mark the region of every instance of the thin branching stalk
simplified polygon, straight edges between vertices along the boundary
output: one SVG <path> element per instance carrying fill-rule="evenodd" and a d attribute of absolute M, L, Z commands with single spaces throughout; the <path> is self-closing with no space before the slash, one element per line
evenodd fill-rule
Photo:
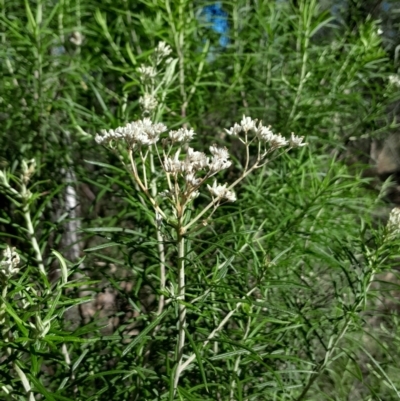
<path fill-rule="evenodd" d="M 174 392 L 176 392 L 181 374 L 183 370 L 182 365 L 185 343 L 185 335 L 186 317 L 187 311 L 185 303 L 185 237 L 178 233 L 178 293 L 178 308 L 179 312 L 178 329 L 177 356 L 177 366 L 175 371 L 174 384 Z"/>
<path fill-rule="evenodd" d="M 236 386 L 236 382 L 235 377 L 238 377 L 240 373 L 240 368 L 239 370 L 241 359 L 241 355 L 238 355 L 235 362 L 233 370 L 233 376 L 234 376 L 231 383 L 230 396 L 230 401 L 235 401 L 234 394 Z M 245 332 L 243 336 L 243 341 L 244 343 L 247 339 L 250 331 L 252 320 L 250 316 L 249 316 L 247 320 Z"/>
<path fill-rule="evenodd" d="M 201 346 L 203 350 L 208 344 L 215 336 L 215 335 L 223 329 L 226 324 L 230 319 L 237 311 L 241 306 L 243 302 L 238 302 L 240 303 L 237 303 L 233 310 L 230 311 L 224 318 L 220 323 L 209 335 L 206 340 L 205 340 Z M 187 360 L 182 364 L 180 372 L 181 373 L 194 361 L 196 357 L 196 356 L 195 352 L 189 356 Z M 247 293 L 243 298 L 244 299 L 245 299 L 251 295 L 257 288 L 258 287 L 255 287 Z"/>
<path fill-rule="evenodd" d="M 323 360 L 314 370 L 307 383 L 304 387 L 301 393 L 297 399 L 296 397 L 296 401 L 303 401 L 311 387 L 314 383 L 321 375 L 329 365 L 332 361 L 332 357 L 338 346 L 340 342 L 346 334 L 351 325 L 353 321 L 352 316 L 346 316 L 345 323 L 343 327 L 340 331 L 335 340 L 331 343 L 326 352 Z M 370 276 L 367 285 L 365 289 L 364 296 L 360 296 L 356 303 L 352 309 L 355 311 L 359 311 L 364 304 L 366 295 L 369 291 L 375 276 L 374 268 L 370 274 Z"/>
<path fill-rule="evenodd" d="M 158 251 L 160 263 L 160 293 L 158 306 L 157 315 L 161 314 L 164 308 L 165 302 L 165 295 L 164 295 L 166 280 L 166 271 L 165 262 L 166 264 L 165 255 L 165 249 L 164 238 L 161 230 L 161 226 L 156 218 L 155 227 L 156 225 L 156 231 Z M 153 178 L 151 182 L 151 188 L 152 196 L 154 199 L 157 195 L 157 183 L 155 178 L 156 170 L 154 162 L 153 148 L 149 151 L 150 163 L 150 168 L 151 174 Z M 157 146 L 155 147 L 157 152 L 158 152 Z M 160 326 L 156 330 L 157 332 Z"/>
<path fill-rule="evenodd" d="M 316 4 L 316 0 L 312 0 L 308 5 L 306 1 L 300 1 L 299 26 L 299 32 L 297 48 L 298 53 L 301 49 L 303 53 L 302 56 L 301 70 L 299 79 L 299 83 L 297 89 L 296 94 L 288 120 L 291 121 L 294 117 L 295 114 L 302 95 L 302 92 L 307 79 L 307 71 L 309 52 L 310 32 L 312 19 Z M 304 35 L 304 40 L 301 39 Z"/>
<path fill-rule="evenodd" d="M 184 0 L 180 0 L 178 8 L 179 20 L 179 27 L 176 26 L 175 20 L 172 13 L 170 2 L 171 1 L 167 0 L 165 3 L 171 28 L 172 31 L 179 62 L 179 80 L 180 94 L 182 98 L 181 115 L 182 118 L 185 118 L 187 110 L 186 109 L 188 103 L 188 99 L 185 86 L 185 66 L 184 43 L 185 38 L 184 34 L 183 29 L 185 23 L 184 18 Z"/>
<path fill-rule="evenodd" d="M 25 182 L 23 182 L 21 188 L 21 196 L 24 202 L 23 207 L 23 215 L 25 220 L 28 233 L 31 244 L 33 249 L 35 253 L 35 257 L 38 264 L 38 267 L 41 273 L 44 275 L 46 274 L 41 250 L 39 244 L 37 240 L 35 231 L 31 217 L 29 201 L 30 196 Z"/>

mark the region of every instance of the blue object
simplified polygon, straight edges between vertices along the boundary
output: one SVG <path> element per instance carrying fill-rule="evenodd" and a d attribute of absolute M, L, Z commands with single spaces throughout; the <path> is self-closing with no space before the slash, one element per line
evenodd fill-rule
<path fill-rule="evenodd" d="M 216 33 L 220 34 L 219 45 L 224 48 L 228 46 L 229 42 L 229 38 L 228 34 L 229 32 L 228 13 L 223 10 L 221 2 L 217 2 L 214 4 L 203 7 L 202 12 L 205 18 L 206 23 L 209 23 L 210 29 Z"/>
<path fill-rule="evenodd" d="M 392 5 L 387 1 L 383 1 L 381 4 L 381 9 L 385 12 L 389 12 L 391 8 Z"/>

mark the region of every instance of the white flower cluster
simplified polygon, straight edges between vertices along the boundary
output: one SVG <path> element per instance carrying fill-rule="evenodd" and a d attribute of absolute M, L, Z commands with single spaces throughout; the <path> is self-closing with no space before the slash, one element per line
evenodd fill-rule
<path fill-rule="evenodd" d="M 252 131 L 260 141 L 264 143 L 269 144 L 271 151 L 282 147 L 289 146 L 290 148 L 301 147 L 307 145 L 303 141 L 304 137 L 300 137 L 296 136 L 292 133 L 290 140 L 285 139 L 281 134 L 274 134 L 272 131 L 270 126 L 267 127 L 262 125 L 262 121 L 257 125 L 257 120 L 254 120 L 250 117 L 243 116 L 243 118 L 239 124 L 235 123 L 235 125 L 229 129 L 224 130 L 230 135 L 236 136 L 243 132 L 247 133 Z"/>
<path fill-rule="evenodd" d="M 157 99 L 153 96 L 151 94 L 145 93 L 144 96 L 140 97 L 139 99 L 139 103 L 144 111 L 146 112 L 150 112 L 157 108 L 158 103 Z"/>
<path fill-rule="evenodd" d="M 387 224 L 386 228 L 390 237 L 394 237 L 400 234 L 400 208 L 396 207 L 391 210 Z"/>
<path fill-rule="evenodd" d="M 173 174 L 184 173 L 188 174 L 198 172 L 198 171 L 207 169 L 213 175 L 224 169 L 231 167 L 231 161 L 228 160 L 229 156 L 228 152 L 226 148 L 219 148 L 215 145 L 209 147 L 212 155 L 212 158 L 207 157 L 205 153 L 197 151 L 189 147 L 186 156 L 183 160 L 179 160 L 180 150 L 176 152 L 173 158 L 167 156 L 164 161 L 164 170 L 169 173 Z"/>
<path fill-rule="evenodd" d="M 140 80 L 144 83 L 148 82 L 149 81 L 151 82 L 157 75 L 157 70 L 152 66 L 147 66 L 143 65 L 138 68 L 138 72 L 140 75 Z"/>
<path fill-rule="evenodd" d="M 227 184 L 222 185 L 216 184 L 218 183 L 214 180 L 213 186 L 211 186 L 207 184 L 207 187 L 213 197 L 214 198 L 221 199 L 225 199 L 231 202 L 237 201 L 236 200 L 236 194 L 232 191 L 231 191 L 226 188 Z"/>
<path fill-rule="evenodd" d="M 194 137 L 195 133 L 192 129 L 183 128 L 177 129 L 179 130 L 169 132 L 169 137 L 172 143 L 180 142 L 181 143 L 188 142 Z"/>
<path fill-rule="evenodd" d="M 114 130 L 102 130 L 100 134 L 96 134 L 95 140 L 99 144 L 110 145 L 112 141 L 125 141 L 130 148 L 134 147 L 136 145 L 140 146 L 147 145 L 151 145 L 157 143 L 161 133 L 165 132 L 167 128 L 163 123 L 153 123 L 149 118 L 146 118 L 127 124 L 123 127 L 119 127 Z"/>
<path fill-rule="evenodd" d="M 396 87 L 400 87 L 400 78 L 398 74 L 390 74 L 388 80 L 389 78 L 389 84 Z"/>
<path fill-rule="evenodd" d="M 8 246 L 7 247 L 3 252 L 3 261 L 0 262 L 0 277 L 8 279 L 19 272 L 19 270 L 18 266 L 20 262 L 20 258 L 15 249 Z"/>
<path fill-rule="evenodd" d="M 180 161 L 180 150 L 177 151 L 173 157 L 166 157 L 163 164 L 164 170 L 176 177 L 180 174 L 183 176 L 187 186 L 186 193 L 193 194 L 193 198 L 198 195 L 197 189 L 202 183 L 206 179 L 213 176 L 222 170 L 231 167 L 231 161 L 229 160 L 229 154 L 227 148 L 221 148 L 214 145 L 209 147 L 212 157 L 208 157 L 205 153 L 197 151 L 190 147 L 188 149 L 185 158 Z M 236 200 L 235 194 L 231 191 L 227 191 L 226 184 L 223 187 L 215 182 L 213 186 L 207 186 L 214 198 L 221 199 L 226 199 L 232 202 Z M 205 171 L 204 177 L 200 178 L 196 175 L 201 171 Z"/>
<path fill-rule="evenodd" d="M 70 40 L 70 42 L 79 47 L 80 46 L 81 46 L 84 40 L 84 37 L 81 32 L 77 31 L 73 31 L 75 32 L 72 32 L 71 36 L 69 40 Z"/>
<path fill-rule="evenodd" d="M 160 41 L 155 49 L 154 55 L 156 63 L 157 64 L 159 64 L 163 59 L 171 54 L 172 50 L 170 46 L 165 43 L 166 42 Z"/>

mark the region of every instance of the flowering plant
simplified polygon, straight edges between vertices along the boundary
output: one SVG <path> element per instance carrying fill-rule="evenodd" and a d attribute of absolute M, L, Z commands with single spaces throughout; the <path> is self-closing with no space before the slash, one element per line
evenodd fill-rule
<path fill-rule="evenodd" d="M 191 231 L 196 229 L 199 224 L 205 226 L 218 207 L 225 202 L 235 202 L 236 195 L 233 189 L 247 176 L 253 171 L 266 165 L 275 151 L 280 149 L 284 152 L 296 147 L 304 147 L 303 137 L 297 137 L 292 132 L 290 140 L 285 139 L 282 135 L 273 133 L 272 128 L 244 115 L 241 121 L 225 131 L 228 135 L 237 137 L 244 147 L 245 153 L 245 164 L 237 179 L 231 184 L 218 182 L 216 176 L 233 165 L 227 148 L 214 144 L 209 147 L 210 155 L 193 149 L 189 144 L 196 134 L 192 129 L 185 127 L 174 130 L 168 130 L 167 126 L 159 122 L 153 122 L 148 116 L 115 129 L 103 130 L 95 137 L 96 142 L 109 148 L 120 158 L 131 175 L 136 188 L 144 194 L 154 212 L 160 258 L 160 291 L 158 315 L 162 314 L 165 304 L 173 299 L 178 303 L 179 310 L 178 323 L 179 331 L 176 349 L 174 387 L 175 393 L 181 373 L 190 364 L 190 358 L 184 362 L 183 357 L 185 342 L 186 313 L 185 294 L 186 290 L 185 275 L 185 262 L 188 258 L 186 242 Z M 150 114 L 157 103 L 155 96 L 154 81 L 158 74 L 156 67 L 162 62 L 162 58 L 170 54 L 170 50 L 164 43 L 160 43 L 156 49 L 153 59 L 153 66 L 141 66 L 138 71 L 144 84 L 145 95 L 140 99 L 146 115 Z M 163 227 L 164 220 L 167 227 L 171 227 L 168 237 L 173 239 L 176 244 L 178 256 L 177 260 L 178 282 L 177 293 L 166 291 L 165 234 Z M 206 187 L 211 197 L 207 205 L 197 210 L 193 203 Z M 257 151 L 255 159 L 250 155 L 253 144 Z M 164 298 L 169 295 L 173 296 L 169 301 Z"/>

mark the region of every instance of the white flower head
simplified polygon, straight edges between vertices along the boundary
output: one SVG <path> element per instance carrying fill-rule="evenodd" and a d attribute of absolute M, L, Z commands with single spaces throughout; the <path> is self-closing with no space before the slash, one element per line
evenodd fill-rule
<path fill-rule="evenodd" d="M 222 148 L 218 148 L 215 144 L 211 146 L 210 145 L 209 149 L 212 155 L 220 158 L 226 160 L 229 158 L 229 154 L 227 149 L 226 147 Z"/>
<path fill-rule="evenodd" d="M 114 130 L 101 130 L 100 134 L 96 134 L 95 141 L 100 144 L 110 145 L 111 141 L 125 141 L 130 148 L 136 145 L 142 146 L 145 145 L 151 145 L 157 143 L 161 133 L 165 132 L 167 128 L 164 124 L 160 123 L 155 124 L 148 118 L 144 118 L 144 119 L 129 123 L 122 127 L 119 127 Z"/>
<path fill-rule="evenodd" d="M 307 143 L 303 143 L 304 136 L 298 137 L 300 136 L 295 136 L 293 132 L 291 133 L 291 137 L 289 141 L 289 145 L 291 148 L 302 147 L 307 145 Z"/>
<path fill-rule="evenodd" d="M 143 96 L 139 98 L 139 103 L 144 111 L 146 112 L 150 112 L 154 110 L 157 107 L 158 103 L 157 99 L 152 95 L 147 93 Z"/>
<path fill-rule="evenodd" d="M 225 130 L 228 135 L 236 136 L 243 130 L 242 126 L 236 123 L 235 122 L 234 126 L 229 129 L 230 130 L 226 129 Z"/>
<path fill-rule="evenodd" d="M 400 78 L 398 74 L 390 74 L 388 80 L 389 80 L 389 84 L 396 87 L 400 87 Z"/>
<path fill-rule="evenodd" d="M 270 145 L 272 150 L 276 150 L 277 149 L 285 146 L 288 145 L 289 142 L 280 134 L 273 134 L 270 139 L 269 142 Z"/>
<path fill-rule="evenodd" d="M 190 171 L 190 172 L 186 174 L 184 178 L 187 184 L 191 186 L 192 187 L 196 187 L 200 185 L 202 180 L 200 178 L 196 178 L 195 173 L 192 171 Z"/>
<path fill-rule="evenodd" d="M 191 192 L 189 198 L 188 198 L 189 200 L 193 200 L 197 198 L 200 194 L 200 192 L 196 190 L 196 191 Z"/>
<path fill-rule="evenodd" d="M 210 171 L 215 172 L 221 171 L 222 169 L 226 169 L 230 167 L 232 163 L 227 159 L 229 159 L 229 155 L 228 151 L 226 147 L 222 148 L 218 148 L 216 145 L 212 145 L 209 149 L 213 157 L 210 163 L 209 164 Z"/>
<path fill-rule="evenodd" d="M 150 66 L 143 66 L 143 65 L 138 68 L 138 72 L 140 75 L 140 80 L 143 82 L 151 81 L 156 77 L 157 73 L 156 69 L 154 67 Z"/>
<path fill-rule="evenodd" d="M 180 150 L 178 150 L 175 154 L 173 158 L 167 157 L 164 161 L 164 170 L 168 173 L 177 174 L 185 170 L 184 166 L 184 162 L 183 162 L 179 160 Z"/>
<path fill-rule="evenodd" d="M 269 142 L 273 139 L 274 135 L 274 134 L 271 129 L 271 126 L 265 127 L 260 124 L 258 128 L 257 127 L 256 135 L 258 138 L 260 140 L 264 142 Z"/>
<path fill-rule="evenodd" d="M 396 207 L 391 210 L 388 221 L 386 227 L 387 231 L 389 235 L 389 239 L 399 235 L 400 233 L 400 207 Z"/>
<path fill-rule="evenodd" d="M 4 277 L 6 279 L 11 277 L 19 272 L 19 270 L 18 266 L 20 262 L 20 258 L 18 254 L 15 250 L 15 248 L 12 248 L 8 246 L 7 247 L 3 252 L 3 259 L 0 263 L 0 278 Z"/>
<path fill-rule="evenodd" d="M 247 132 L 251 130 L 255 130 L 256 126 L 256 120 L 254 120 L 250 117 L 247 117 L 243 115 L 243 118 L 240 123 L 243 130 Z"/>
<path fill-rule="evenodd" d="M 196 171 L 201 170 L 207 167 L 209 162 L 209 160 L 205 153 L 197 151 L 194 151 L 193 148 L 189 147 L 187 151 L 186 158 L 186 163 L 191 166 L 190 170 L 188 167 L 187 171 L 192 170 Z"/>
<path fill-rule="evenodd" d="M 155 54 L 156 62 L 157 64 L 161 62 L 161 60 L 170 55 L 172 51 L 171 47 L 163 41 L 160 41 L 155 49 L 154 56 Z"/>
<path fill-rule="evenodd" d="M 230 202 L 235 202 L 237 200 L 236 195 L 233 191 L 228 190 L 228 192 L 227 190 L 224 196 L 226 200 L 227 199 Z"/>
<path fill-rule="evenodd" d="M 194 137 L 195 133 L 192 129 L 181 128 L 176 131 L 171 131 L 169 132 L 169 136 L 171 140 L 173 143 L 178 142 L 188 142 Z"/>
<path fill-rule="evenodd" d="M 72 32 L 71 36 L 69 40 L 70 40 L 70 42 L 79 47 L 80 46 L 82 45 L 84 38 L 84 37 L 81 32 L 77 31 L 73 31 L 75 32 Z"/>
<path fill-rule="evenodd" d="M 217 183 L 215 179 L 212 186 L 211 186 L 207 184 L 207 187 L 214 199 L 225 199 L 231 202 L 237 201 L 236 200 L 236 196 L 234 192 L 229 190 L 226 188 L 227 184 L 222 185 L 218 184 Z"/>

